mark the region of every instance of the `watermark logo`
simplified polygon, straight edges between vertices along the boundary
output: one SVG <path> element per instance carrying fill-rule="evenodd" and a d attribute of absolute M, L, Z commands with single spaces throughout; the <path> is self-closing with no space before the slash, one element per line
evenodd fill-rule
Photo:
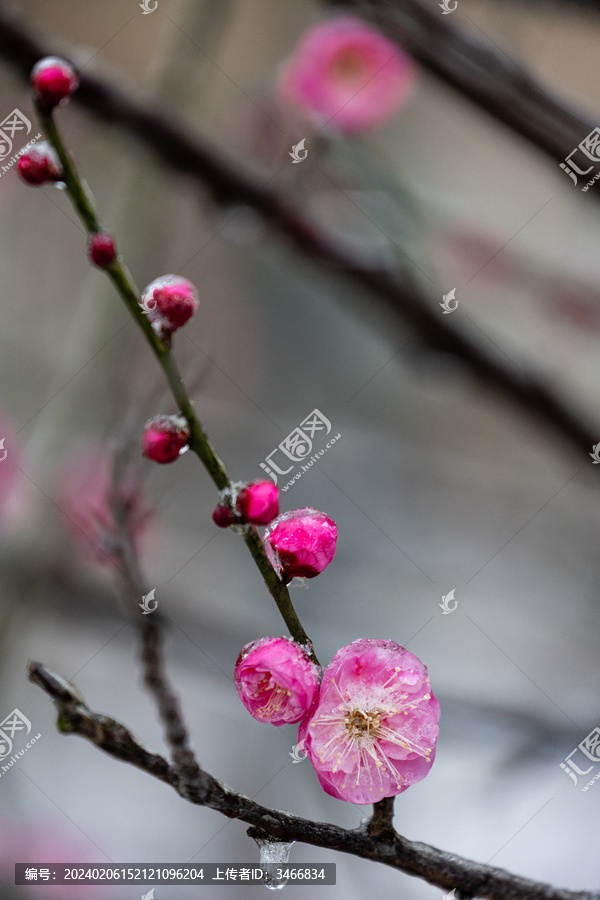
<path fill-rule="evenodd" d="M 305 148 L 305 137 L 297 144 L 292 147 L 292 151 L 288 155 L 292 156 L 292 161 L 294 164 L 299 163 L 305 159 L 306 159 L 308 152 Z M 303 150 L 304 155 L 300 155 Z"/>
<path fill-rule="evenodd" d="M 573 782 L 575 786 L 578 786 L 578 776 L 587 776 L 600 762 L 600 726 L 596 726 L 569 755 L 565 757 L 565 763 L 561 762 L 559 766 L 568 776 Z M 578 760 L 588 767 L 582 770 L 572 758 L 579 752 L 584 756 L 586 760 Z M 594 774 L 593 779 L 580 789 L 586 792 L 600 777 L 600 772 Z M 587 766 L 590 760 L 592 765 Z"/>
<path fill-rule="evenodd" d="M 155 611 L 158 605 L 158 601 L 154 597 L 156 589 L 152 589 L 149 593 L 142 598 L 142 603 L 138 604 L 143 611 L 142 614 L 144 615 L 149 614 Z M 154 601 L 154 606 L 150 606 L 150 601 Z"/>
<path fill-rule="evenodd" d="M 19 709 L 15 708 L 0 724 L 0 760 L 5 758 L 12 752 L 15 733 L 25 730 L 27 736 L 31 731 L 32 727 L 31 723 L 28 719 Z"/>
<path fill-rule="evenodd" d="M 443 310 L 443 314 L 447 314 L 451 313 L 457 309 L 459 300 L 455 299 L 455 295 L 456 287 L 447 294 L 443 296 L 443 301 L 439 304 Z M 453 301 L 454 305 L 451 305 Z"/>
<path fill-rule="evenodd" d="M 444 0 L 444 2 L 438 4 L 441 9 L 443 10 L 443 14 L 450 14 L 456 10 L 458 4 L 458 0 L 454 0 L 454 6 L 451 7 L 449 4 L 449 0 Z"/>
<path fill-rule="evenodd" d="M 143 15 L 153 13 L 157 9 L 158 5 L 158 0 L 155 0 L 155 4 L 152 8 L 149 4 L 151 0 L 143 0 L 143 2 L 138 4 L 143 11 Z"/>
<path fill-rule="evenodd" d="M 146 894 L 142 895 L 142 896 L 141 900 L 154 900 L 154 893 L 155 889 L 153 888 Z"/>
<path fill-rule="evenodd" d="M 3 439 L 0 439 L 0 462 L 3 462 L 7 457 L 7 451 L 4 447 L 4 444 L 5 438 L 1 438 Z"/>
<path fill-rule="evenodd" d="M 149 294 L 142 299 L 139 303 L 140 308 L 141 307 L 143 314 L 147 315 L 155 309 L 157 305 L 157 301 L 150 292 Z"/>
<path fill-rule="evenodd" d="M 13 743 L 16 735 L 20 736 L 23 731 L 23 737 L 30 734 L 32 727 L 30 720 L 16 707 L 0 724 L 0 760 L 6 760 L 6 764 L 0 763 L 0 779 L 11 768 L 14 763 L 28 751 L 41 737 L 40 733 L 31 738 L 31 740 L 8 760 L 7 757 L 13 752 Z"/>
<path fill-rule="evenodd" d="M 0 160 L 5 158 L 12 152 L 13 146 L 13 140 L 16 132 L 24 131 L 25 134 L 29 134 L 32 127 L 30 120 L 18 109 L 14 109 L 0 124 Z"/>
<path fill-rule="evenodd" d="M 594 168 L 594 163 L 600 162 L 600 126 L 596 126 L 570 154 L 565 158 L 565 162 L 559 164 L 560 166 L 573 181 L 574 185 L 577 186 L 578 182 L 577 174 L 583 176 L 588 175 Z M 594 175 L 594 177 L 580 190 L 587 191 L 600 177 L 600 171 Z M 580 168 L 579 163 L 588 167 L 584 169 Z M 576 156 L 577 162 L 572 159 Z M 589 164 L 591 160 L 592 165 Z"/>
<path fill-rule="evenodd" d="M 331 422 L 319 410 L 315 409 L 283 440 L 275 450 L 270 453 L 260 465 L 277 485 L 279 475 L 286 475 L 293 470 L 294 465 L 290 465 L 286 468 L 281 468 L 281 465 L 286 465 L 290 460 L 294 463 L 301 461 L 310 455 L 313 449 L 313 440 L 317 433 L 324 432 L 324 436 L 328 435 L 332 428 Z M 314 463 L 310 462 L 308 466 L 302 466 L 303 472 Z M 278 453 L 281 454 L 277 462 L 273 459 Z M 301 477 L 301 473 L 293 478 L 294 481 Z M 321 450 L 319 454 L 321 456 L 325 451 Z M 338 435 L 335 440 L 342 436 Z M 287 490 L 286 486 L 282 490 Z"/>
<path fill-rule="evenodd" d="M 593 464 L 597 464 L 600 463 L 600 443 L 593 445 L 593 452 L 589 454 L 593 461 Z"/>
<path fill-rule="evenodd" d="M 455 589 L 452 589 L 448 594 L 441 597 L 443 602 L 438 604 L 443 611 L 442 614 L 445 615 L 454 612 L 457 608 L 458 603 L 454 596 L 455 592 Z M 454 606 L 450 606 L 450 602 L 454 601 Z"/>
<path fill-rule="evenodd" d="M 306 759 L 308 754 L 305 748 L 305 741 L 301 740 L 298 744 L 292 746 L 292 750 L 289 754 L 292 758 L 292 763 L 294 764 L 299 763 Z"/>

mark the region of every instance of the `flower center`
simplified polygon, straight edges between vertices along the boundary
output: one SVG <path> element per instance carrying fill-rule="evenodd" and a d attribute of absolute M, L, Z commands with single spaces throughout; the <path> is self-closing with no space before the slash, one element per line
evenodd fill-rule
<path fill-rule="evenodd" d="M 354 49 L 349 48 L 339 53 L 336 57 L 332 66 L 332 75 L 341 82 L 351 85 L 358 85 L 365 81 L 368 75 L 368 68 L 362 55 Z"/>
<path fill-rule="evenodd" d="M 259 717 L 269 719 L 280 713 L 280 711 L 291 695 L 291 691 L 281 687 L 271 679 L 271 676 L 265 675 L 258 685 L 255 697 L 259 697 L 263 694 L 264 702 L 257 710 Z"/>
<path fill-rule="evenodd" d="M 351 738 L 359 738 L 366 735 L 374 739 L 377 738 L 381 721 L 381 717 L 379 713 L 375 711 L 366 712 L 360 709 L 356 708 L 346 713 L 344 722 L 345 728 Z"/>

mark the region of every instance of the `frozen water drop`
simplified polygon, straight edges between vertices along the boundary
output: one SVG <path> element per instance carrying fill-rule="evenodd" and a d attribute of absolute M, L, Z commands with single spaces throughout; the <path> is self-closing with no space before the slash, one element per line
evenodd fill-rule
<path fill-rule="evenodd" d="M 289 857 L 294 841 L 281 841 L 273 838 L 265 832 L 251 834 L 259 847 L 261 865 L 286 866 L 289 862 Z M 278 891 L 284 888 L 287 883 L 287 879 L 277 879 L 275 871 L 265 873 L 265 885 L 269 890 Z"/>
<path fill-rule="evenodd" d="M 292 579 L 288 586 L 288 589 L 297 588 L 303 588 L 308 589 L 309 585 L 308 584 L 308 579 L 305 577 L 297 576 Z"/>
<path fill-rule="evenodd" d="M 56 181 L 54 184 L 55 187 L 61 191 L 66 189 L 66 183 L 63 181 Z"/>

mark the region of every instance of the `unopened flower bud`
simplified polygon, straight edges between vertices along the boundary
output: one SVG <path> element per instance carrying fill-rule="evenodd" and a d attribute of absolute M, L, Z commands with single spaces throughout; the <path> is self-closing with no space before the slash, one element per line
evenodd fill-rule
<path fill-rule="evenodd" d="M 250 482 L 240 493 L 237 499 L 236 507 L 245 522 L 258 525 L 268 525 L 279 513 L 279 496 L 277 486 L 269 481 Z"/>
<path fill-rule="evenodd" d="M 146 423 L 142 441 L 142 451 L 144 456 L 160 464 L 166 464 L 172 462 L 187 448 L 190 435 L 189 428 L 185 419 L 180 416 L 158 416 Z"/>
<path fill-rule="evenodd" d="M 38 62 L 33 68 L 30 81 L 39 106 L 46 109 L 51 109 L 69 98 L 78 86 L 79 82 L 77 75 L 73 67 L 65 60 L 55 57 L 46 57 Z"/>
<path fill-rule="evenodd" d="M 88 244 L 88 255 L 91 262 L 95 265 L 101 268 L 108 268 L 117 258 L 115 241 L 111 234 L 100 232 L 92 235 Z"/>
<path fill-rule="evenodd" d="M 224 528 L 228 527 L 236 522 L 236 518 L 228 507 L 223 505 L 218 505 L 212 513 L 213 520 L 218 527 Z"/>
<path fill-rule="evenodd" d="M 41 142 L 21 156 L 18 162 L 17 167 L 20 177 L 29 184 L 39 186 L 49 182 L 59 181 L 62 177 L 60 162 L 56 153 L 48 142 Z"/>
<path fill-rule="evenodd" d="M 187 323 L 198 308 L 197 290 L 187 279 L 176 275 L 167 275 L 156 279 L 143 291 L 141 301 L 144 311 L 148 313 L 155 329 L 163 337 L 168 336 Z"/>
<path fill-rule="evenodd" d="M 279 516 L 269 525 L 264 534 L 264 542 L 267 556 L 286 584 L 295 576 L 310 578 L 315 577 L 327 567 L 335 555 L 337 535 L 337 524 L 328 516 L 322 512 L 313 508 L 305 508 L 286 512 Z"/>

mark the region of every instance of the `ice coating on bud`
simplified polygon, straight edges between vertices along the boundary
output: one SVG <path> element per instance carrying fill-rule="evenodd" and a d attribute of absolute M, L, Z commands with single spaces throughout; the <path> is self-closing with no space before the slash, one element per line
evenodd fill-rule
<path fill-rule="evenodd" d="M 245 522 L 258 525 L 267 525 L 279 514 L 279 494 L 277 486 L 269 481 L 250 482 L 240 493 L 237 500 L 237 509 Z"/>
<path fill-rule="evenodd" d="M 62 177 L 62 171 L 59 159 L 51 145 L 44 141 L 37 144 L 21 156 L 18 162 L 17 167 L 20 177 L 29 184 L 37 186 L 50 182 L 58 182 Z"/>
<path fill-rule="evenodd" d="M 51 109 L 68 98 L 78 87 L 79 81 L 74 68 L 66 61 L 57 57 L 46 57 L 38 62 L 32 70 L 30 81 L 38 104 L 44 108 Z"/>
<path fill-rule="evenodd" d="M 88 245 L 88 255 L 91 262 L 95 265 L 101 268 L 107 268 L 117 259 L 115 240 L 109 233 L 102 232 L 91 235 Z"/>
<path fill-rule="evenodd" d="M 392 641 L 373 639 L 360 639 L 340 649 L 324 672 L 317 704 L 310 717 L 301 724 L 298 735 L 325 791 L 336 798 L 358 804 L 370 804 L 402 792 L 428 775 L 435 757 L 440 707 L 432 693 L 426 667 L 416 656 Z"/>
<path fill-rule="evenodd" d="M 317 699 L 319 670 L 302 647 L 290 638 L 282 637 L 266 637 L 246 645 L 242 650 L 236 663 L 234 677 L 236 688 L 244 706 L 256 720 L 278 726 L 300 722 L 309 715 Z"/>
<path fill-rule="evenodd" d="M 187 449 L 190 433 L 186 420 L 181 416 L 157 416 L 146 423 L 142 439 L 142 452 L 145 457 L 161 464 L 166 464 L 174 461 L 183 451 Z"/>
<path fill-rule="evenodd" d="M 310 578 L 315 577 L 327 567 L 335 555 L 337 536 L 336 522 L 324 513 L 313 508 L 304 508 L 286 512 L 275 519 L 266 530 L 263 538 L 268 558 L 283 579 L 287 581 L 296 576 Z"/>
<path fill-rule="evenodd" d="M 196 288 L 186 279 L 181 276 L 171 274 L 156 279 L 144 289 L 141 299 L 141 306 L 149 316 L 154 328 L 161 337 L 168 336 L 187 323 L 199 306 Z"/>

